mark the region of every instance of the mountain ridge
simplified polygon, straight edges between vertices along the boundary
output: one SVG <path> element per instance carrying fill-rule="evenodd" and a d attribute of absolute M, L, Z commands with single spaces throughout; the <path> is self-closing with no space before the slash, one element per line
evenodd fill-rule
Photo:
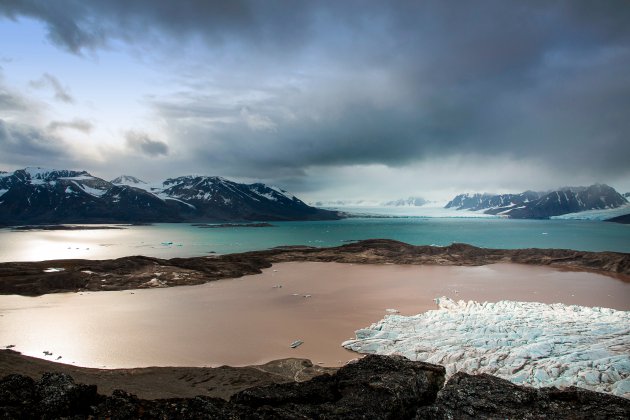
<path fill-rule="evenodd" d="M 29 167 L 11 172 L 0 173 L 0 220 L 6 225 L 29 223 L 101 223 L 124 222 L 184 222 L 217 221 L 327 220 L 340 218 L 339 213 L 310 207 L 293 195 L 280 188 L 259 183 L 241 184 L 221 177 L 192 175 L 166 179 L 162 184 L 152 185 L 132 176 L 124 175 L 109 181 L 93 176 L 88 171 L 77 171 Z"/>
<path fill-rule="evenodd" d="M 613 188 L 605 184 L 594 184 L 589 186 L 569 187 L 563 187 L 553 191 L 543 192 L 526 191 L 519 194 L 460 194 L 447 203 L 445 208 L 454 208 L 458 210 L 481 211 L 486 214 L 497 215 L 519 219 L 546 219 L 554 216 L 591 210 L 613 209 L 628 204 L 628 200 Z"/>

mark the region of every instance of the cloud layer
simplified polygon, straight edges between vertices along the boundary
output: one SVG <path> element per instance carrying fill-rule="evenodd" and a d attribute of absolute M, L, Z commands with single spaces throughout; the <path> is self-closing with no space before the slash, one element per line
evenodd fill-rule
<path fill-rule="evenodd" d="M 54 98 L 59 101 L 67 103 L 73 103 L 74 99 L 73 98 L 65 87 L 61 84 L 57 78 L 47 73 L 46 73 L 39 79 L 31 82 L 31 86 L 38 88 L 51 88 L 54 94 Z"/>
<path fill-rule="evenodd" d="M 125 134 L 127 144 L 131 149 L 139 151 L 148 156 L 155 157 L 168 154 L 168 145 L 161 141 L 153 140 L 145 133 L 130 131 Z"/>
<path fill-rule="evenodd" d="M 630 80 L 630 3 L 623 0 L 600 2 L 573 0 L 516 2 L 493 0 L 473 2 L 417 1 L 401 2 L 360 1 L 295 3 L 288 1 L 104 1 L 8 1 L 0 5 L 0 14 L 12 19 L 31 18 L 44 23 L 50 42 L 73 55 L 93 54 L 122 45 L 139 53 L 148 64 L 160 68 L 172 83 L 170 91 L 144 96 L 143 103 L 160 126 L 160 141 L 151 130 L 128 131 L 123 137 L 128 148 L 150 159 L 169 155 L 174 170 L 211 168 L 214 173 L 239 177 L 279 179 L 308 190 L 304 177 L 325 169 L 377 165 L 405 169 L 474 155 L 477 165 L 517 162 L 564 180 L 579 171 L 580 177 L 601 181 L 629 179 Z M 39 84 L 52 88 L 57 101 L 72 102 L 74 97 L 52 75 L 45 73 Z M 474 174 L 460 173 L 461 186 L 474 185 Z M 50 124 L 51 129 L 82 127 L 68 123 Z M 520 186 L 519 174 L 496 174 L 513 179 Z M 13 99 L 0 95 L 0 108 Z"/>

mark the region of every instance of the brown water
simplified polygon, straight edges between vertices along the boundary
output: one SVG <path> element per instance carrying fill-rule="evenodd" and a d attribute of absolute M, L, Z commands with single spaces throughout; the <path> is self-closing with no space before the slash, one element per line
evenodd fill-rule
<path fill-rule="evenodd" d="M 630 284 L 605 276 L 591 273 L 559 271 L 551 268 L 504 264 L 475 267 L 406 266 L 390 265 L 361 265 L 326 263 L 282 263 L 265 270 L 263 274 L 213 282 L 198 286 L 113 292 L 53 294 L 34 298 L 15 296 L 0 296 L 0 348 L 11 344 L 24 354 L 55 360 L 62 355 L 61 362 L 93 367 L 190 366 L 249 365 L 287 357 L 302 357 L 328 365 L 340 365 L 358 355 L 340 347 L 341 342 L 354 336 L 354 331 L 382 318 L 388 307 L 409 315 L 436 308 L 432 298 L 445 295 L 454 299 L 498 301 L 502 299 L 600 306 L 630 311 Z M 299 339 L 305 343 L 291 350 L 290 343 Z M 43 351 L 53 352 L 52 356 L 44 356 Z"/>

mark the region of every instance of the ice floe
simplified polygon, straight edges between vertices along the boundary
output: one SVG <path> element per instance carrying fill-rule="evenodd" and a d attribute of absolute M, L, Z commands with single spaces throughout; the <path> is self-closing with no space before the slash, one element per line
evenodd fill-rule
<path fill-rule="evenodd" d="M 473 373 L 486 373 L 507 379 L 517 384 L 539 387 L 546 386 L 566 387 L 571 385 L 630 398 L 630 312 L 604 308 L 530 302 L 499 301 L 494 303 L 469 301 L 456 301 L 443 297 L 436 300 L 439 309 L 413 316 L 389 315 L 367 328 L 356 331 L 356 338 L 342 343 L 345 348 L 363 353 L 400 354 L 410 359 L 444 365 L 449 376 L 458 371 Z"/>

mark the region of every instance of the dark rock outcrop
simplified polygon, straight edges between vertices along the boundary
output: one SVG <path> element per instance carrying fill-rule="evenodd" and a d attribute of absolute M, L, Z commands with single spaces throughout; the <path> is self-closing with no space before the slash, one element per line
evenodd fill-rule
<path fill-rule="evenodd" d="M 625 214 L 627 215 L 623 215 L 615 217 L 605 220 L 607 222 L 611 222 L 625 224 L 630 224 L 630 214 Z"/>
<path fill-rule="evenodd" d="M 432 405 L 420 408 L 415 419 L 433 419 L 437 420 L 482 418 L 487 419 L 626 419 L 630 417 L 630 401 L 622 398 L 574 387 L 561 390 L 554 388 L 542 388 L 538 389 L 514 385 L 509 381 L 485 374 L 473 375 L 458 373 L 453 376 L 439 393 L 437 399 Z"/>
<path fill-rule="evenodd" d="M 86 417 L 92 413 L 92 406 L 97 404 L 102 399 L 97 393 L 97 387 L 93 385 L 76 384 L 71 376 L 61 373 L 45 373 L 37 383 L 31 378 L 18 375 L 9 375 L 0 380 L 0 417 L 20 419 L 31 418 L 46 418 L 50 419 L 75 416 Z"/>
<path fill-rule="evenodd" d="M 372 356 L 342 367 L 336 374 L 318 376 L 306 382 L 282 384 L 251 388 L 236 394 L 228 401 L 206 397 L 142 400 L 124 391 L 116 390 L 110 396 L 98 395 L 95 386 L 75 384 L 71 377 L 63 374 L 45 374 L 39 382 L 19 375 L 10 375 L 0 380 L 0 417 L 9 419 L 70 417 L 75 419 L 90 418 L 196 419 L 201 418 L 232 419 L 416 419 L 491 418 L 532 419 L 545 418 L 589 418 L 626 419 L 630 414 L 630 401 L 617 397 L 573 388 L 563 391 L 553 388 L 535 390 L 516 386 L 506 381 L 485 375 L 477 376 L 457 374 L 442 389 L 445 371 L 443 367 L 419 362 L 413 362 L 398 356 Z"/>
<path fill-rule="evenodd" d="M 355 363 L 344 366 L 335 375 L 323 375 L 304 383 L 289 383 L 249 389 L 233 396 L 230 401 L 271 418 L 278 417 L 303 418 L 364 418 L 395 419 L 412 418 L 419 406 L 431 403 L 444 383 L 445 369 L 441 366 L 418 362 L 412 362 L 401 357 L 369 356 Z"/>
<path fill-rule="evenodd" d="M 0 263 L 0 294 L 17 294 L 33 296 L 50 293 L 86 290 L 90 291 L 121 290 L 150 287 L 147 283 L 160 272 L 161 287 L 165 287 L 200 284 L 216 280 L 260 273 L 263 268 L 269 268 L 274 263 L 299 261 L 368 264 L 397 264 L 477 266 L 496 263 L 513 263 L 551 266 L 567 269 L 595 271 L 610 275 L 615 275 L 627 282 L 630 278 L 630 254 L 610 252 L 591 252 L 556 249 L 532 249 L 500 250 L 480 248 L 464 244 L 453 244 L 446 247 L 416 246 L 388 239 L 372 239 L 330 248 L 288 247 L 220 256 L 164 259 L 138 256 L 125 257 L 111 260 L 68 260 Z M 50 266 L 62 271 L 45 272 Z"/>

